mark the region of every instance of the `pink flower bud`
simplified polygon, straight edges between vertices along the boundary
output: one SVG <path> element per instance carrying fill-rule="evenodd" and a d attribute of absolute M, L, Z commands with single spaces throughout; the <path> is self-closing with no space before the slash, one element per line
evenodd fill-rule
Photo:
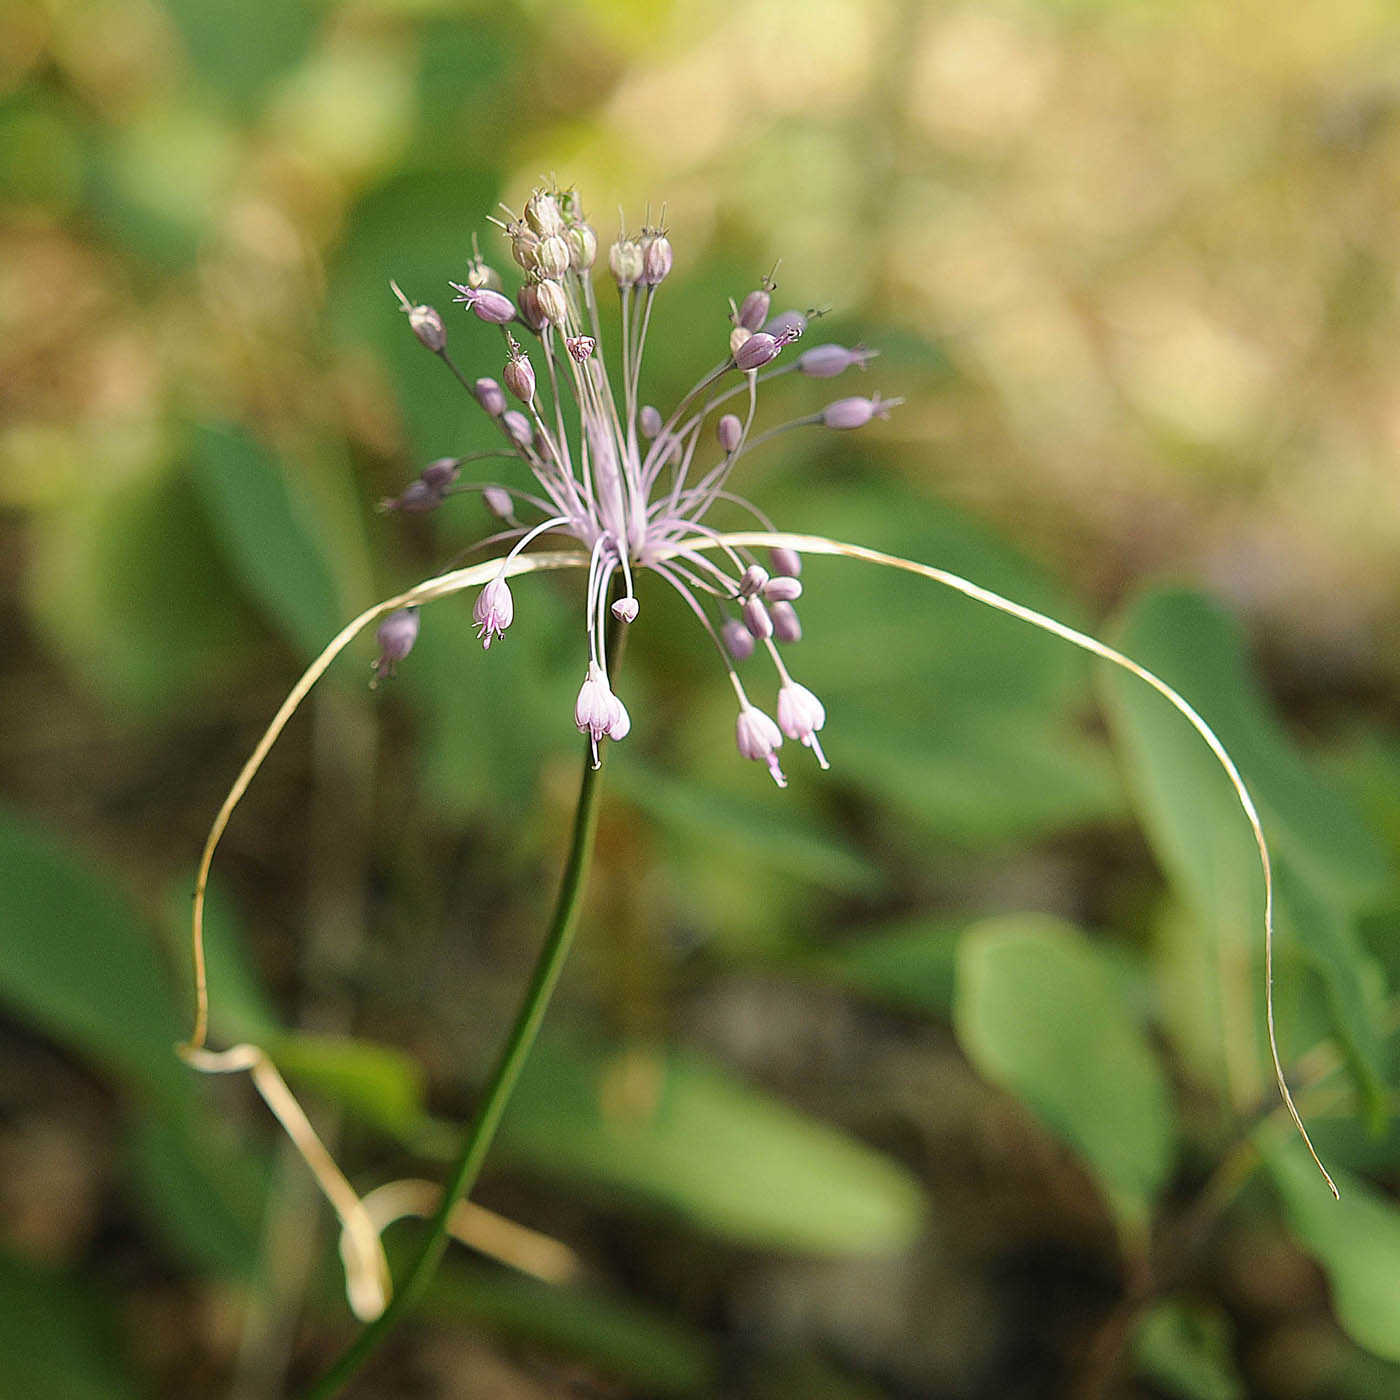
<path fill-rule="evenodd" d="M 378 509 L 382 512 L 398 512 L 408 514 L 430 513 L 443 503 L 442 491 L 422 480 L 414 480 L 402 491 L 398 497 L 386 498 L 379 503 Z"/>
<path fill-rule="evenodd" d="M 420 473 L 420 481 L 434 491 L 440 491 L 455 481 L 460 473 L 460 462 L 458 458 L 444 457 L 428 463 Z"/>
<path fill-rule="evenodd" d="M 644 437 L 650 440 L 654 439 L 660 431 L 663 423 L 659 410 L 653 405 L 648 404 L 641 408 L 638 421 L 640 430 Z"/>
<path fill-rule="evenodd" d="M 766 333 L 785 342 L 798 338 L 806 332 L 809 317 L 801 311 L 788 310 L 775 317 L 763 328 Z"/>
<path fill-rule="evenodd" d="M 396 673 L 397 663 L 408 656 L 417 638 L 419 631 L 419 615 L 417 607 L 409 607 L 391 612 L 380 624 L 376 633 L 376 640 L 381 652 L 373 664 L 375 675 L 372 686 L 385 677 L 393 677 Z"/>
<path fill-rule="evenodd" d="M 789 576 L 779 576 L 771 579 L 763 586 L 763 597 L 769 602 L 792 602 L 802 595 L 802 585 L 799 579 Z"/>
<path fill-rule="evenodd" d="M 737 450 L 743 436 L 742 423 L 738 416 L 732 413 L 723 415 L 718 421 L 716 431 L 719 444 L 726 453 L 731 453 Z"/>
<path fill-rule="evenodd" d="M 741 755 L 752 760 L 766 762 L 775 783 L 780 787 L 786 787 L 787 783 L 775 755 L 782 742 L 782 733 L 770 717 L 747 703 L 741 710 L 736 725 L 736 743 Z"/>
<path fill-rule="evenodd" d="M 483 641 L 483 649 L 489 649 L 493 639 L 502 635 L 513 619 L 513 599 L 505 578 L 499 575 L 485 585 L 478 596 L 473 609 L 474 622 L 478 628 L 478 638 Z"/>
<path fill-rule="evenodd" d="M 611 245 L 609 253 L 609 266 L 620 290 L 634 286 L 643 276 L 643 253 L 639 245 L 631 238 L 623 238 Z"/>
<path fill-rule="evenodd" d="M 630 624 L 637 616 L 639 612 L 639 604 L 636 598 L 629 595 L 617 599 L 611 605 L 611 614 L 621 622 Z"/>
<path fill-rule="evenodd" d="M 489 288 L 478 289 L 455 283 L 451 283 L 459 294 L 454 300 L 465 304 L 482 320 L 490 324 L 505 325 L 516 319 L 516 305 L 508 296 Z"/>
<path fill-rule="evenodd" d="M 790 603 L 778 600 L 770 605 L 770 614 L 773 622 L 775 639 L 782 643 L 789 644 L 799 642 L 802 636 L 802 628 L 796 611 Z"/>
<path fill-rule="evenodd" d="M 721 626 L 721 636 L 726 648 L 734 660 L 740 662 L 747 660 L 755 653 L 755 642 L 752 635 L 739 619 L 729 618 Z"/>
<path fill-rule="evenodd" d="M 827 406 L 822 413 L 822 422 L 829 428 L 844 430 L 854 429 L 867 425 L 874 417 L 887 418 L 889 408 L 898 404 L 902 400 L 882 400 L 878 394 L 873 397 L 851 397 L 835 401 Z"/>
<path fill-rule="evenodd" d="M 752 332 L 761 329 L 768 314 L 771 302 L 770 291 L 765 287 L 747 294 L 740 305 L 736 318 L 735 324 Z"/>
<path fill-rule="evenodd" d="M 835 377 L 852 367 L 864 370 L 877 352 L 859 346 L 850 348 L 835 344 L 826 344 L 806 350 L 797 360 L 799 371 L 806 376 L 820 378 Z"/>
<path fill-rule="evenodd" d="M 516 410 L 507 410 L 500 418 L 514 444 L 521 449 L 529 448 L 533 441 L 533 429 L 528 417 Z"/>
<path fill-rule="evenodd" d="M 517 297 L 521 320 L 532 330 L 539 334 L 549 322 L 540 303 L 538 285 L 534 283 L 525 283 L 519 290 Z"/>
<path fill-rule="evenodd" d="M 823 769 L 829 766 L 815 733 L 825 724 L 825 710 L 818 698 L 807 688 L 789 680 L 780 687 L 777 709 L 778 724 L 786 736 L 812 749 Z"/>
<path fill-rule="evenodd" d="M 503 370 L 503 378 L 507 387 L 518 399 L 527 404 L 532 403 L 535 395 L 535 377 L 532 365 L 528 356 L 512 338 L 510 345 L 511 354 Z"/>
<path fill-rule="evenodd" d="M 658 232 L 644 237 L 642 247 L 642 281 L 649 286 L 659 285 L 668 276 L 673 264 L 673 255 L 670 242 L 664 233 Z"/>
<path fill-rule="evenodd" d="M 743 624 L 756 640 L 763 640 L 772 637 L 774 629 L 771 617 L 763 601 L 757 597 L 750 597 L 744 601 L 741 610 Z"/>
<path fill-rule="evenodd" d="M 411 330 L 423 345 L 434 353 L 441 353 L 445 347 L 446 333 L 440 314 L 432 307 L 422 304 L 412 304 L 395 282 L 391 281 L 390 285 L 400 304 L 400 308 L 408 317 Z"/>
<path fill-rule="evenodd" d="M 746 372 L 757 370 L 774 359 L 780 351 L 781 345 L 775 337 L 764 332 L 757 332 L 746 339 L 734 352 L 733 356 L 736 367 L 740 370 Z"/>
<path fill-rule="evenodd" d="M 770 550 L 769 555 L 773 573 L 777 575 L 793 577 L 799 576 L 801 572 L 801 557 L 795 550 L 780 546 Z"/>
<path fill-rule="evenodd" d="M 757 564 L 750 564 L 745 568 L 738 585 L 738 595 L 742 598 L 749 598 L 761 592 L 770 579 L 767 571 Z"/>
<path fill-rule="evenodd" d="M 499 417 L 506 409 L 506 399 L 498 382 L 488 377 L 477 378 L 473 386 L 473 394 L 480 406 L 492 417 Z"/>
<path fill-rule="evenodd" d="M 484 488 L 482 498 L 488 510 L 495 516 L 503 520 L 508 520 L 514 516 L 514 509 L 512 499 L 508 491 L 499 486 L 491 485 Z"/>
<path fill-rule="evenodd" d="M 545 279 L 538 282 L 537 293 L 539 308 L 549 323 L 561 328 L 568 319 L 568 301 L 563 287 L 557 280 Z"/>

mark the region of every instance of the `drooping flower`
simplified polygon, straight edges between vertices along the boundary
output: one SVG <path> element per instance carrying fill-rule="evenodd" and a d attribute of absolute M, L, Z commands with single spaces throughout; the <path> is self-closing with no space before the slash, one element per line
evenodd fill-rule
<path fill-rule="evenodd" d="M 488 648 L 512 624 L 513 603 L 504 564 L 543 535 L 573 539 L 587 558 L 586 673 L 575 707 L 575 724 L 591 738 L 620 740 L 630 729 L 630 716 L 611 688 L 602 634 L 609 614 L 630 625 L 641 611 L 634 589 L 634 573 L 647 570 L 674 587 L 711 637 L 740 705 L 735 732 L 740 754 L 766 765 L 780 787 L 786 784 L 776 754 L 785 733 L 827 764 L 816 734 L 826 720 L 822 702 L 790 677 L 779 647 L 797 641 L 802 632 L 792 603 L 801 593 L 801 558 L 790 549 L 773 550 L 770 569 L 722 539 L 709 521 L 710 511 L 740 511 L 772 530 L 768 516 L 729 489 L 730 473 L 746 451 L 774 434 L 799 425 L 845 430 L 882 418 L 898 400 L 852 397 L 754 435 L 758 388 L 765 381 L 796 370 L 809 379 L 865 369 L 874 352 L 830 343 L 804 353 L 785 354 L 820 310 L 793 310 L 770 316 L 773 274 L 715 318 L 715 363 L 667 413 L 640 397 L 644 357 L 658 290 L 673 269 L 674 252 L 664 227 L 646 226 L 636 235 L 620 232 L 606 258 L 604 277 L 616 286 L 621 314 L 620 344 L 604 347 L 593 271 L 599 242 L 575 192 L 556 188 L 535 190 L 518 217 L 509 210 L 499 223 L 524 279 L 513 299 L 500 276 L 476 254 L 462 282 L 450 284 L 479 323 L 500 328 L 506 344 L 505 385 L 521 407 L 509 408 L 499 380 L 467 378 L 446 351 L 447 333 L 433 308 L 414 304 L 394 286 L 419 341 L 446 363 L 503 435 L 501 456 L 514 457 L 534 476 L 531 488 L 454 485 L 461 459 L 441 459 L 384 508 L 408 512 L 436 509 L 450 493 L 477 489 L 505 529 L 491 538 L 508 544 L 502 572 L 480 591 L 473 612 L 481 642 Z M 767 651 L 778 675 L 777 722 L 753 705 L 734 663 L 748 659 L 758 647 Z M 532 355 L 520 347 L 534 335 L 538 348 Z"/>

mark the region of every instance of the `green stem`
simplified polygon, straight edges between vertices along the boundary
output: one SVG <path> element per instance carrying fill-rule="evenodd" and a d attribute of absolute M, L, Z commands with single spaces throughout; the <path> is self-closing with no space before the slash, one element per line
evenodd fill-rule
<path fill-rule="evenodd" d="M 549 928 L 518 1012 L 469 1127 L 423 1247 L 382 1314 L 364 1328 L 325 1375 L 307 1392 L 306 1400 L 324 1400 L 339 1393 L 421 1296 L 433 1277 L 448 1243 L 448 1222 L 454 1209 L 473 1189 L 507 1105 L 538 1032 L 567 956 L 582 906 L 582 897 L 596 832 L 602 769 L 593 767 L 591 750 L 587 746 L 572 838 Z M 620 658 L 623 628 L 613 623 L 608 640 L 610 672 L 614 672 Z"/>

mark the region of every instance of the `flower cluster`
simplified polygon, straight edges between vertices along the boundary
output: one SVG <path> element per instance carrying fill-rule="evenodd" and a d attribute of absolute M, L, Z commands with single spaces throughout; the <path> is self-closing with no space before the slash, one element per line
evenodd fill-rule
<path fill-rule="evenodd" d="M 620 295 L 620 334 L 613 361 L 604 353 L 594 276 L 599 244 L 573 190 L 540 189 L 500 224 L 523 280 L 512 296 L 476 250 L 455 298 L 479 321 L 500 329 L 506 357 L 499 378 L 467 378 L 449 354 L 443 317 L 431 306 L 415 304 L 392 285 L 416 337 L 446 364 L 503 435 L 500 454 L 522 461 L 533 477 L 532 489 L 457 481 L 466 458 L 438 458 L 381 510 L 430 512 L 456 491 L 478 490 L 503 527 L 490 541 L 509 545 L 500 573 L 480 591 L 473 610 L 479 638 L 487 648 L 511 626 L 515 609 L 504 566 L 541 536 L 564 536 L 588 555 L 586 675 L 575 706 L 575 723 L 592 741 L 624 738 L 631 719 L 610 685 L 603 636 L 607 614 L 629 624 L 639 615 L 633 575 L 647 569 L 676 589 L 714 641 L 738 700 L 736 743 L 742 756 L 764 763 L 779 787 L 787 783 L 776 756 L 785 738 L 802 743 L 827 767 L 818 735 L 826 716 L 819 698 L 792 678 L 780 648 L 802 637 L 795 603 L 802 593 L 800 556 L 788 549 L 773 549 L 766 564 L 727 543 L 708 520 L 712 508 L 739 509 L 773 530 L 766 514 L 728 489 L 730 474 L 742 454 L 779 433 L 804 424 L 848 431 L 885 415 L 898 400 L 859 396 L 837 399 L 816 413 L 754 433 L 758 385 L 790 371 L 821 380 L 866 367 L 874 351 L 830 343 L 790 352 L 818 312 L 771 312 L 772 276 L 730 308 L 722 355 L 666 415 L 642 399 L 642 366 L 657 291 L 672 270 L 673 252 L 664 227 L 646 226 L 635 237 L 622 232 L 606 253 L 607 275 Z M 779 679 L 775 720 L 751 702 L 735 667 L 763 647 Z M 417 617 L 394 612 L 380 626 L 377 674 L 391 674 L 416 637 Z"/>

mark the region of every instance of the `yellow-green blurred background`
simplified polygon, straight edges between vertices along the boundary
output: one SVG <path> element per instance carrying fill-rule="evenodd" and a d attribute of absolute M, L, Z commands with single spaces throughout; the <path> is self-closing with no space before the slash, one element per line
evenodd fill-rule
<path fill-rule="evenodd" d="M 240 1084 L 206 1096 L 165 1053 L 189 1014 L 180 931 L 196 856 L 217 803 L 299 669 L 347 616 L 439 567 L 490 525 L 466 497 L 426 522 L 374 514 L 428 459 L 488 445 L 488 424 L 408 331 L 387 282 L 440 307 L 467 375 L 499 373 L 499 344 L 449 300 L 473 247 L 510 270 L 491 212 L 554 177 L 577 186 L 602 240 L 664 207 L 677 260 L 656 304 L 647 389 L 664 408 L 723 350 L 728 307 L 780 259 L 776 306 L 831 308 L 810 334 L 882 350 L 860 383 L 775 385 L 768 422 L 874 386 L 905 404 L 865 433 L 786 435 L 754 458 L 738 488 L 787 524 L 942 563 L 1090 629 L 1178 641 L 1236 730 L 1295 814 L 1299 868 L 1333 836 L 1340 945 L 1371 930 L 1353 969 L 1341 953 L 1288 1003 L 1286 1055 L 1382 1012 L 1400 827 L 1400 751 L 1393 732 L 1400 611 L 1400 14 L 1383 2 L 752 0 L 747 1 L 11 0 L 0 9 L 0 769 L 10 871 L 0 1127 L 0 1290 L 32 1355 L 0 1396 L 293 1395 L 347 1335 L 324 1211 Z M 1106 934 L 1139 1028 L 1172 1081 L 1184 1127 L 1143 1209 L 1170 1236 L 1249 1114 L 1272 1107 L 1258 1033 L 1256 926 L 1210 945 L 1230 971 L 1213 980 L 1189 935 L 1191 794 L 1161 808 L 1124 711 L 1111 748 L 1081 659 L 925 589 L 808 561 L 800 674 L 828 700 L 831 779 L 792 759 L 787 795 L 733 753 L 731 700 L 699 628 L 659 592 L 645 596 L 626 664 L 633 737 L 616 753 L 586 931 L 560 1018 L 602 1049 L 555 1048 L 487 1197 L 577 1249 L 597 1314 L 514 1294 L 498 1273 L 461 1274 L 355 1393 L 370 1396 L 1393 1395 L 1400 1356 L 1333 1318 L 1323 1277 L 1264 1192 L 1153 1298 L 1183 1301 L 1130 1344 L 1135 1228 L 1027 1112 L 974 1074 L 951 1024 L 956 937 L 985 916 L 1043 910 Z M 511 635 L 482 657 L 461 598 L 438 605 L 395 686 L 368 693 L 369 641 L 358 644 L 259 779 L 222 856 L 223 1040 L 278 1024 L 356 1184 L 433 1171 L 432 1129 L 465 1111 L 527 968 L 567 828 L 577 755 L 571 707 L 583 662 L 576 590 L 568 579 L 522 582 Z M 670 1048 L 705 1057 L 694 1129 L 648 1167 L 563 1149 L 595 1056 L 600 1122 L 647 1116 Z M 1343 1128 L 1343 1162 L 1394 1185 L 1392 1141 Z M 779 1167 L 705 1194 L 772 1134 Z M 786 1101 L 801 1120 L 728 1099 L 711 1072 Z M 815 1159 L 800 1205 L 742 1211 Z M 247 1181 L 215 1187 L 204 1155 L 249 1154 Z M 298 1033 L 395 1047 L 361 1061 Z"/>

